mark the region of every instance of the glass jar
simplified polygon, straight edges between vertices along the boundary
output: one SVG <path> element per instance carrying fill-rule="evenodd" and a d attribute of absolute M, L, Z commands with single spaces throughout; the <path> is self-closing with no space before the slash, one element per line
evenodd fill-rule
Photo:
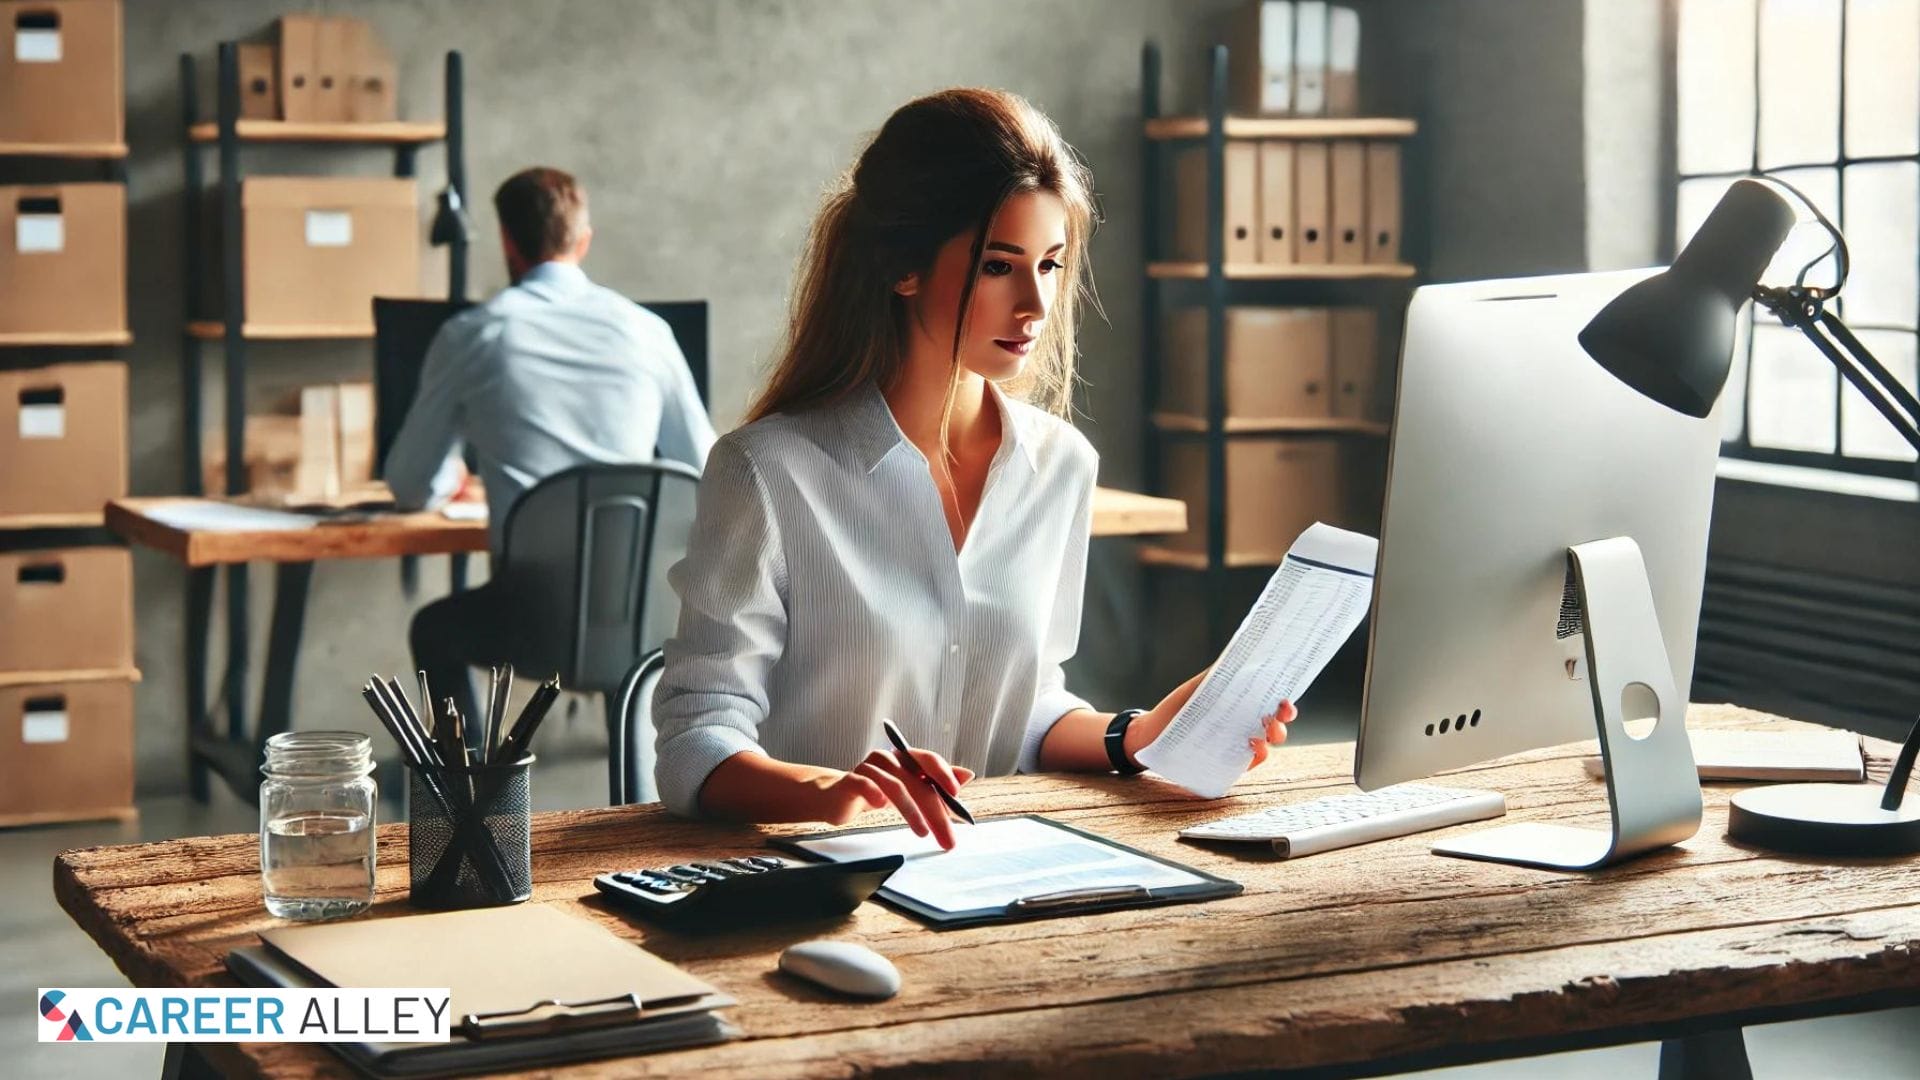
<path fill-rule="evenodd" d="M 355 914 L 371 906 L 374 891 L 376 790 L 370 740 L 355 732 L 303 731 L 279 733 L 268 739 L 260 795 L 261 845 L 260 858 L 265 905 L 273 916 L 299 920 L 325 919 Z"/>

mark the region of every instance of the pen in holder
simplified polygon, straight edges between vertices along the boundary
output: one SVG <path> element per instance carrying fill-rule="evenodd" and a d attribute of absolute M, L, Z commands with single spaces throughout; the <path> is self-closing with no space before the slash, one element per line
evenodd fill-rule
<path fill-rule="evenodd" d="M 527 901 L 531 894 L 530 819 L 530 773 L 534 757 L 528 753 L 511 762 L 465 766 L 409 765 L 409 855 L 412 904 L 419 907 L 441 909 L 499 906 Z"/>

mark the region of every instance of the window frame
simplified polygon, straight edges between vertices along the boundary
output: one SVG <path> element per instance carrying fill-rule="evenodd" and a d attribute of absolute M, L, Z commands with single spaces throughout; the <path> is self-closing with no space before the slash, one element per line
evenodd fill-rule
<path fill-rule="evenodd" d="M 1754 54 L 1751 69 L 1753 96 L 1753 140 L 1746 169 L 1685 172 L 1680 169 L 1678 148 L 1680 7 L 1688 0 L 1667 0 L 1663 5 L 1663 63 L 1662 172 L 1667 179 L 1661 194 L 1660 253 L 1668 264 L 1678 251 L 1678 195 L 1684 182 L 1700 180 L 1733 180 L 1798 169 L 1832 169 L 1836 178 L 1836 205 L 1820 208 L 1844 227 L 1847 169 L 1852 166 L 1889 163 L 1912 164 L 1920 171 L 1920 139 L 1911 154 L 1849 156 L 1846 144 L 1847 70 L 1847 22 L 1854 0 L 1838 0 L 1839 75 L 1834 159 L 1776 165 L 1763 171 L 1759 164 L 1761 148 L 1760 37 L 1763 30 L 1765 0 L 1753 0 Z M 1844 401 L 1857 391 L 1843 381 L 1837 369 L 1830 372 L 1834 382 L 1833 449 L 1826 451 L 1757 446 L 1752 442 L 1753 360 L 1754 329 L 1769 317 L 1749 304 L 1745 316 L 1747 329 L 1738 343 L 1747 353 L 1734 364 L 1740 381 L 1730 381 L 1725 392 L 1742 395 L 1739 432 L 1721 442 L 1722 458 L 1816 469 L 1832 472 L 1913 481 L 1920 476 L 1920 461 L 1848 455 L 1844 450 Z M 1920 354 L 1920 327 L 1847 322 L 1855 332 L 1883 331 L 1913 335 Z M 1915 241 L 1916 268 L 1920 271 L 1920 236 Z"/>

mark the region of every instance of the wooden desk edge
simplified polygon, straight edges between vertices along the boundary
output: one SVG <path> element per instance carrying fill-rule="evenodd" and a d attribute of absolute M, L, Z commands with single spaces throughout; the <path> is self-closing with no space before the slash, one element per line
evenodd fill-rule
<path fill-rule="evenodd" d="M 394 516 L 370 522 L 321 523 L 306 529 L 245 531 L 182 530 L 154 520 L 142 511 L 149 500 L 110 501 L 106 508 L 106 527 L 128 541 L 168 554 L 190 568 L 258 561 L 308 562 L 337 558 L 384 558 L 397 556 L 487 552 L 488 528 L 486 521 L 455 521 L 433 511 Z"/>

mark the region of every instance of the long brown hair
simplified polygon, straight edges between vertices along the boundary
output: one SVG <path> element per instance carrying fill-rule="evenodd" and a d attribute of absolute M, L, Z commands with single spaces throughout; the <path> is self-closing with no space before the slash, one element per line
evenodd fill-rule
<path fill-rule="evenodd" d="M 849 171 L 832 187 L 811 230 L 797 273 L 786 340 L 763 391 L 750 409 L 747 420 L 834 403 L 868 382 L 886 386 L 905 363 L 905 323 L 894 285 L 907 274 L 928 271 L 943 243 L 971 229 L 972 255 L 960 302 L 954 346 L 956 387 L 960 348 L 989 225 L 1006 199 L 1019 192 L 1050 191 L 1067 207 L 1067 245 L 1059 259 L 1067 287 L 1060 290 L 1023 373 L 1007 388 L 1055 415 L 1065 415 L 1071 403 L 1079 295 L 1087 290 L 1085 247 L 1096 219 L 1089 172 L 1047 117 L 1022 97 L 1002 90 L 950 89 L 912 101 L 892 114 Z"/>

